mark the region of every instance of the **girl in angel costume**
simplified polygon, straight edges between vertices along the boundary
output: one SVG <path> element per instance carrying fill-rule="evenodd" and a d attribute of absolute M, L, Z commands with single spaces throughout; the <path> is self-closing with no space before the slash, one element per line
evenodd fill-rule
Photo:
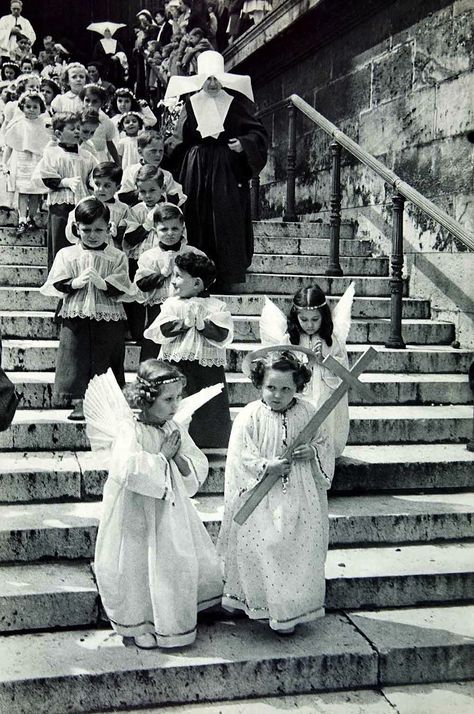
<path fill-rule="evenodd" d="M 298 396 L 311 378 L 311 369 L 295 357 L 295 352 L 305 353 L 313 363 L 316 357 L 309 349 L 299 348 L 269 347 L 250 354 L 244 360 L 243 371 L 261 391 L 261 399 L 250 403 L 236 416 L 231 433 L 225 471 L 225 512 L 218 542 L 218 551 L 224 563 L 224 594 L 222 603 L 225 608 L 242 610 L 252 619 L 267 620 L 272 629 L 290 635 L 298 624 L 324 616 L 325 578 L 324 567 L 328 543 L 327 491 L 333 477 L 334 459 L 332 442 L 323 426 L 310 442 L 296 447 L 288 459 L 282 457 L 285 448 L 291 445 L 316 412 L 314 405 Z M 282 476 L 241 526 L 233 518 L 253 489 L 267 475 Z"/>
<path fill-rule="evenodd" d="M 187 252 L 176 256 L 171 280 L 172 294 L 162 305 L 160 314 L 144 333 L 144 337 L 161 344 L 160 356 L 168 361 L 177 362 L 186 377 L 188 394 L 193 394 L 203 388 L 218 383 L 225 383 L 225 350 L 233 340 L 233 327 L 232 318 L 225 302 L 211 296 L 208 292 L 216 277 L 215 263 L 202 253 Z M 200 447 L 222 448 L 227 446 L 231 425 L 228 395 L 225 386 L 223 392 L 204 409 L 198 410 L 191 424 L 190 434 Z"/>
<path fill-rule="evenodd" d="M 123 637 L 132 637 L 138 647 L 147 649 L 180 647 L 193 643 L 196 637 L 197 612 L 219 603 L 222 591 L 222 577 L 214 545 L 190 499 L 208 475 L 207 458 L 196 446 L 183 425 L 195 409 L 220 391 L 220 385 L 180 402 L 185 378 L 175 366 L 153 359 L 140 363 L 136 381 L 126 387 L 123 395 L 110 370 L 92 380 L 85 396 L 84 405 L 88 435 L 93 449 L 110 448 L 108 478 L 104 488 L 103 509 L 98 532 L 95 555 L 95 573 L 103 605 L 115 631 Z M 130 407 L 139 408 L 135 416 Z"/>
<path fill-rule="evenodd" d="M 263 345 L 287 344 L 300 345 L 311 350 L 316 359 L 311 380 L 304 395 L 318 407 L 321 406 L 342 381 L 321 363 L 330 354 L 348 369 L 348 358 L 345 344 L 350 328 L 352 304 L 356 285 L 352 282 L 340 300 L 332 313 L 327 302 L 325 294 L 318 285 L 301 288 L 293 297 L 292 305 L 288 318 L 282 312 L 269 298 L 265 298 L 265 303 L 260 320 L 260 337 Z M 325 424 L 334 442 L 334 450 L 336 458 L 341 455 L 347 443 L 349 432 L 349 415 L 348 398 L 347 393 L 326 419 Z"/>
<path fill-rule="evenodd" d="M 128 273 L 128 261 L 123 252 L 111 245 L 109 228 L 110 214 L 108 207 L 95 197 L 84 198 L 76 207 L 74 229 L 79 243 L 58 251 L 45 284 L 40 289 L 41 294 L 63 298 L 59 314 L 61 318 L 60 338 L 56 364 L 54 391 L 55 402 L 76 404 L 68 419 L 83 420 L 82 400 L 89 381 L 95 375 L 105 372 L 111 367 L 119 384 L 124 385 L 124 365 L 126 315 L 122 304 L 122 300 L 135 299 L 137 288 L 131 284 Z"/>

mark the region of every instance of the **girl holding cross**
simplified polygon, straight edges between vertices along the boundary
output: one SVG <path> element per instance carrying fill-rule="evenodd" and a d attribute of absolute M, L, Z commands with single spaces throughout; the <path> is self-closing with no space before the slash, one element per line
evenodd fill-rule
<path fill-rule="evenodd" d="M 272 629 L 285 634 L 293 634 L 296 624 L 314 620 L 324 615 L 325 581 L 324 567 L 328 543 L 327 490 L 330 486 L 334 470 L 334 455 L 332 442 L 323 426 L 308 443 L 299 445 L 288 458 L 281 458 L 285 448 L 293 442 L 317 411 L 315 406 L 297 395 L 310 380 L 314 355 L 311 350 L 300 347 L 287 347 L 281 345 L 252 352 L 244 361 L 243 371 L 261 391 L 261 399 L 250 403 L 236 416 L 230 439 L 225 471 L 225 511 L 218 543 L 218 551 L 223 561 L 225 585 L 222 605 L 228 610 L 242 610 L 252 619 L 266 620 Z M 248 497 L 251 490 L 262 480 L 273 475 L 282 476 L 241 526 L 233 518 Z M 296 353 L 304 353 L 308 359 L 306 366 L 297 358 Z"/>

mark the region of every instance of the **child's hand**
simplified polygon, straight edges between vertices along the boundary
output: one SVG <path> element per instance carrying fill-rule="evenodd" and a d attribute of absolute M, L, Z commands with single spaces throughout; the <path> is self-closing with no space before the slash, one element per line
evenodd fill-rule
<path fill-rule="evenodd" d="M 291 466 L 291 462 L 287 459 L 275 459 L 268 461 L 267 466 L 266 473 L 270 476 L 288 476 Z"/>
<path fill-rule="evenodd" d="M 314 451 L 312 447 L 308 444 L 304 444 L 297 447 L 292 453 L 292 461 L 299 461 L 310 460 L 314 458 Z"/>
<path fill-rule="evenodd" d="M 102 291 L 103 291 L 107 290 L 107 286 L 106 282 L 97 272 L 94 268 L 91 268 L 90 278 L 90 282 L 98 289 Z"/>
<path fill-rule="evenodd" d="M 313 350 L 315 357 L 317 362 L 320 363 L 323 361 L 322 347 L 322 343 L 319 339 Z"/>
<path fill-rule="evenodd" d="M 76 177 L 63 178 L 60 183 L 61 187 L 68 188 L 74 193 L 76 193 L 80 187 L 82 183 L 81 177 L 75 176 Z"/>
<path fill-rule="evenodd" d="M 172 459 L 176 455 L 180 448 L 181 444 L 181 436 L 179 431 L 175 430 L 169 435 L 165 438 L 162 444 L 161 448 L 161 452 L 167 460 Z"/>
<path fill-rule="evenodd" d="M 229 149 L 237 153 L 242 153 L 243 151 L 243 147 L 239 139 L 230 139 L 228 142 Z"/>
<path fill-rule="evenodd" d="M 74 289 L 79 289 L 85 287 L 91 280 L 90 274 L 91 272 L 91 268 L 87 268 L 78 276 L 71 281 L 71 287 Z"/>

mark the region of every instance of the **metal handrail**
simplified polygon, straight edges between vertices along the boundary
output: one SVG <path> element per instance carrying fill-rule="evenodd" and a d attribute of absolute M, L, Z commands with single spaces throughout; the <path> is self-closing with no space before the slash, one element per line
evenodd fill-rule
<path fill-rule="evenodd" d="M 259 118 L 271 114 L 286 106 L 293 105 L 314 123 L 329 135 L 342 147 L 377 174 L 398 193 L 422 210 L 462 242 L 469 250 L 474 251 L 474 236 L 470 233 L 457 221 L 431 201 L 425 197 L 386 166 L 349 137 L 299 96 L 294 94 L 276 103 L 270 107 L 266 107 L 258 113 Z M 293 214 L 294 210 L 287 206 L 287 212 Z"/>

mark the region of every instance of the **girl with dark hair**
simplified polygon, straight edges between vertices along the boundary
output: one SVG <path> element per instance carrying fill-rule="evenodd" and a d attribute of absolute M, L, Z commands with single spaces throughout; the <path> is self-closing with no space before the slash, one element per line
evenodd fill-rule
<path fill-rule="evenodd" d="M 136 646 L 143 649 L 182 647 L 193 643 L 196 637 L 198 612 L 220 603 L 222 591 L 222 579 L 215 548 L 197 511 L 190 499 L 208 476 L 208 462 L 182 425 L 179 406 L 186 379 L 176 366 L 153 358 L 139 364 L 136 381 L 127 386 L 122 394 L 110 373 L 95 378 L 86 392 L 84 408 L 92 448 L 110 448 L 109 473 L 104 489 L 102 514 L 97 537 L 95 556 L 95 572 L 103 605 L 114 629 L 120 636 L 133 638 Z M 130 406 L 139 412 L 133 415 Z"/>
<path fill-rule="evenodd" d="M 242 369 L 261 393 L 261 398 L 248 404 L 239 412 L 234 421 L 226 460 L 225 483 L 225 510 L 217 547 L 224 564 L 224 594 L 222 604 L 228 610 L 243 610 L 251 619 L 266 620 L 272 629 L 284 634 L 292 634 L 297 624 L 317 619 L 324 615 L 325 586 L 324 567 L 328 544 L 327 490 L 330 486 L 334 470 L 334 457 L 331 440 L 323 426 L 309 443 L 299 445 L 287 458 L 284 453 L 316 413 L 315 406 L 299 396 L 311 377 L 310 365 L 303 364 L 294 353 L 303 352 L 314 362 L 314 357 L 307 349 L 272 347 L 259 350 L 245 357 Z M 260 503 L 244 524 L 240 526 L 234 520 L 234 516 L 247 499 L 253 488 L 267 476 L 281 477 Z"/>
<path fill-rule="evenodd" d="M 2 64 L 0 70 L 0 76 L 3 81 L 7 81 L 11 82 L 17 79 L 20 74 L 20 69 L 19 65 L 15 62 L 11 62 L 7 61 Z"/>
<path fill-rule="evenodd" d="M 125 254 L 111 244 L 109 232 L 110 213 L 108 207 L 94 196 L 80 201 L 74 212 L 74 230 L 78 240 L 77 244 L 62 249 L 57 253 L 46 282 L 40 290 L 43 294 L 62 298 L 60 340 L 57 357 L 54 390 L 54 400 L 63 405 L 74 403 L 75 408 L 68 418 L 75 420 L 83 419 L 82 400 L 89 381 L 94 375 L 104 373 L 111 367 L 120 386 L 124 384 L 125 321 L 126 315 L 121 300 L 133 299 L 137 291 L 128 278 L 128 263 Z"/>
<path fill-rule="evenodd" d="M 141 115 L 144 127 L 148 128 L 156 125 L 157 119 L 153 112 L 150 108 L 146 101 L 137 99 L 134 93 L 129 88 L 120 88 L 115 91 L 110 107 L 110 112 L 112 121 L 117 128 L 119 123 L 124 115 L 130 112 L 135 112 Z"/>
<path fill-rule="evenodd" d="M 260 335 L 262 344 L 280 344 L 288 343 L 302 346 L 309 349 L 314 353 L 316 360 L 311 381 L 308 386 L 307 397 L 318 407 L 324 403 L 340 383 L 340 379 L 322 363 L 326 356 L 331 355 L 348 369 L 349 363 L 345 344 L 350 326 L 350 316 L 354 294 L 354 283 L 351 284 L 332 313 L 322 289 L 316 284 L 302 288 L 294 295 L 288 319 L 267 297 L 260 321 Z M 334 441 L 335 457 L 341 455 L 346 445 L 349 432 L 349 417 L 348 398 L 346 394 L 327 418 L 325 424 Z"/>

